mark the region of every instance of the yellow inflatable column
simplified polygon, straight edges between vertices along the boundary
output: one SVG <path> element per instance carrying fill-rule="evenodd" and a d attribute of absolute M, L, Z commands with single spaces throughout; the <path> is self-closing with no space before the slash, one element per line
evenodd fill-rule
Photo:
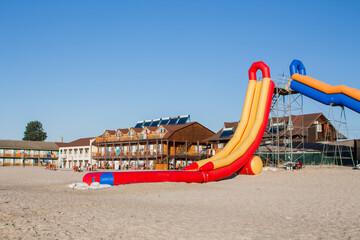
<path fill-rule="evenodd" d="M 263 167 L 263 163 L 260 157 L 257 156 L 253 156 L 248 162 L 238 173 L 239 174 L 256 175 L 260 174 L 262 171 Z"/>

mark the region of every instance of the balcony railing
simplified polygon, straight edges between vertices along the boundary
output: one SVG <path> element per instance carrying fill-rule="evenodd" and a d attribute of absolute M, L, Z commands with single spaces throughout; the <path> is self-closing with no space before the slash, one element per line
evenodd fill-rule
<path fill-rule="evenodd" d="M 55 159 L 59 157 L 58 156 L 54 154 L 30 154 L 24 153 L 26 154 L 20 153 L 0 153 L 0 157 L 2 158 L 6 157 L 19 158 L 51 158 Z"/>
<path fill-rule="evenodd" d="M 175 151 L 175 155 L 185 155 L 194 156 L 203 155 L 207 155 L 207 152 L 205 151 L 197 151 L 195 150 L 183 151 L 180 149 L 176 149 Z M 174 155 L 174 151 L 172 148 L 170 151 L 170 155 Z"/>
<path fill-rule="evenodd" d="M 92 153 L 93 158 L 94 157 L 104 157 L 121 156 L 139 156 L 154 155 L 154 156 L 158 153 L 155 151 L 151 151 L 152 150 L 148 151 L 136 151 L 134 152 L 130 151 L 124 152 L 124 151 L 117 153 L 118 152 L 102 153 L 96 153 L 98 152 Z M 162 154 L 161 153 L 159 150 L 158 155 Z M 166 155 L 165 151 L 163 154 L 164 155 Z"/>
<path fill-rule="evenodd" d="M 96 137 L 96 142 L 98 143 L 107 142 L 111 142 L 130 141 L 135 140 L 154 139 L 161 139 L 166 134 L 164 133 L 151 133 L 149 134 L 138 134 L 130 136 L 128 135 L 120 136 L 118 137 L 114 136 L 100 137 Z"/>
<path fill-rule="evenodd" d="M 88 154 L 68 154 L 62 153 L 64 154 L 60 154 L 59 157 L 62 158 L 77 158 L 75 159 L 89 158 L 90 155 Z"/>
<path fill-rule="evenodd" d="M 162 154 L 161 151 L 155 152 L 157 151 L 150 151 L 152 150 L 147 151 L 143 150 L 145 151 L 137 151 L 133 152 L 129 151 L 126 152 L 122 151 L 118 153 L 117 152 L 101 153 L 94 152 L 92 155 L 94 157 L 106 157 L 125 156 L 148 156 L 163 155 L 167 155 L 167 153 L 165 150 Z M 169 152 L 170 155 L 181 155 L 196 156 L 200 156 L 209 155 L 209 152 L 205 151 L 200 151 L 200 152 L 192 150 L 185 152 L 180 151 L 177 148 L 175 152 L 172 148 Z"/>

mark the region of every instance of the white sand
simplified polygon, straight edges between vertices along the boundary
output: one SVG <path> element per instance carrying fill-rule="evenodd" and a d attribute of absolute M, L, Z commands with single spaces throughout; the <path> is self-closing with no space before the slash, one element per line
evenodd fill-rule
<path fill-rule="evenodd" d="M 258 176 L 241 176 L 225 181 L 203 184 L 167 183 L 139 184 L 122 186 L 99 190 L 76 190 L 65 186 L 71 183 L 80 182 L 84 173 L 75 173 L 69 170 L 50 171 L 40 167 L 0 167 L 0 239 L 360 239 L 360 171 L 349 168 L 308 167 L 303 170 L 291 172 L 285 171 L 265 172 Z"/>

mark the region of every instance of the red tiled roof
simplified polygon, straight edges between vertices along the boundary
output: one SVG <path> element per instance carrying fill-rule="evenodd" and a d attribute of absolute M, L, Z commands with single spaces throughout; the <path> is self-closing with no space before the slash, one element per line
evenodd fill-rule
<path fill-rule="evenodd" d="M 60 142 L 56 142 L 56 143 L 58 146 L 59 147 L 66 147 L 68 143 Z"/>
<path fill-rule="evenodd" d="M 114 130 L 105 130 L 104 133 L 97 137 L 103 137 L 105 133 L 106 132 L 107 132 L 111 135 L 114 135 L 116 131 Z"/>
<path fill-rule="evenodd" d="M 127 134 L 129 131 L 129 129 L 117 129 L 117 131 L 119 131 L 124 134 Z"/>
<path fill-rule="evenodd" d="M 174 133 L 179 130 L 187 127 L 191 125 L 197 123 L 195 122 L 191 122 L 187 123 L 179 125 L 160 125 L 159 127 L 161 126 L 166 129 L 167 132 L 166 133 L 164 136 L 164 138 L 168 138 Z"/>
<path fill-rule="evenodd" d="M 146 128 L 147 129 L 151 131 L 156 131 L 158 128 L 159 127 L 147 126 L 145 127 L 144 126 L 144 130 Z"/>
<path fill-rule="evenodd" d="M 177 125 L 162 125 L 158 126 L 161 127 L 165 128 L 167 132 L 166 133 L 164 136 L 164 138 L 170 138 L 175 132 L 185 128 L 189 126 L 194 124 L 198 124 L 210 131 L 212 132 L 212 131 L 202 125 L 197 122 L 188 122 L 188 123 Z"/>
<path fill-rule="evenodd" d="M 81 138 L 76 140 L 69 143 L 64 143 L 60 144 L 63 145 L 58 147 L 67 147 L 84 146 L 90 146 L 90 140 L 94 139 L 94 137 L 89 137 L 91 138 Z"/>
<path fill-rule="evenodd" d="M 114 135 L 116 131 L 114 130 L 105 130 L 105 133 L 107 131 L 110 135 Z"/>
<path fill-rule="evenodd" d="M 138 133 L 142 132 L 143 128 L 138 128 L 132 127 L 131 126 L 130 131 L 131 129 Z"/>

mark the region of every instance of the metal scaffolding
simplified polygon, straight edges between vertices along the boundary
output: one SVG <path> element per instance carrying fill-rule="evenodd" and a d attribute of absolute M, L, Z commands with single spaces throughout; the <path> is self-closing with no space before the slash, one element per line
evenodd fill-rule
<path fill-rule="evenodd" d="M 343 166 L 345 160 L 345 165 L 347 165 L 351 162 L 354 167 L 356 165 L 354 160 L 352 147 L 344 141 L 344 142 L 340 141 L 345 138 L 343 138 L 341 132 L 347 135 L 344 136 L 349 136 L 346 117 L 345 110 L 344 106 L 339 106 L 341 108 L 339 114 L 334 114 L 334 108 L 338 107 L 332 104 L 329 107 L 327 125 L 325 133 L 325 137 L 322 154 L 321 165 L 329 164 L 334 165 L 339 165 Z M 328 130 L 331 123 L 337 130 L 335 136 L 335 142 L 331 142 L 331 138 Z M 339 115 L 338 119 L 335 119 L 335 115 Z"/>
<path fill-rule="evenodd" d="M 266 162 L 266 165 L 272 164 L 278 166 L 286 162 L 297 162 L 300 158 L 304 160 L 304 127 L 302 115 L 303 115 L 303 95 L 290 89 L 290 77 L 283 75 L 277 75 L 275 82 L 276 87 L 275 88 L 267 128 L 265 133 L 266 139 L 261 145 L 257 152 Z M 301 120 L 300 126 L 298 125 L 294 127 L 294 122 L 297 121 Z M 295 130 L 296 132 L 296 140 L 292 137 Z"/>

